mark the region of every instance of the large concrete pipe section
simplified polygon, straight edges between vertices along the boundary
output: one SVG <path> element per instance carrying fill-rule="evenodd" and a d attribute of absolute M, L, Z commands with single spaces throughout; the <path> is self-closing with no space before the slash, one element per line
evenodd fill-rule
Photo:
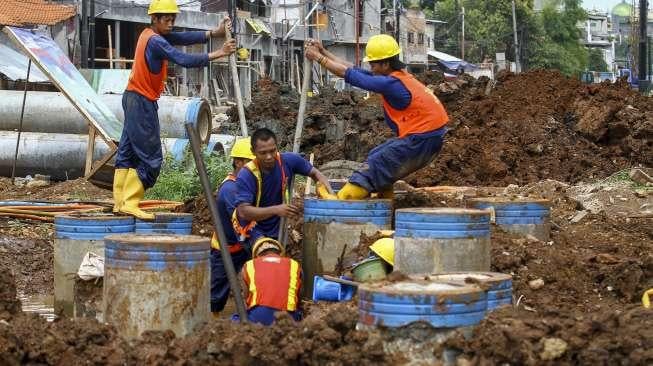
<path fill-rule="evenodd" d="M 50 175 L 55 180 L 73 179 L 83 176 L 85 164 L 88 136 L 76 134 L 63 134 L 23 132 L 21 138 L 16 168 L 17 176 L 40 174 Z M 11 173 L 11 169 L 15 151 L 17 132 L 5 131 L 0 131 L 0 175 L 8 177 Z M 189 149 L 189 140 L 178 138 L 162 138 L 164 155 L 169 153 L 178 161 L 183 160 Z M 226 135 L 213 135 L 206 148 L 206 152 L 215 152 L 222 155 L 225 151 L 227 144 L 231 143 L 234 137 Z M 98 159 L 108 152 L 108 147 L 100 138 L 96 138 L 96 146 L 93 158 Z"/>
<path fill-rule="evenodd" d="M 395 263 L 394 270 L 409 274 L 427 274 L 454 271 L 489 271 L 491 258 L 490 253 L 490 212 L 480 210 L 453 208 L 407 208 L 395 211 Z"/>
<path fill-rule="evenodd" d="M 33 91 L 27 93 L 23 125 L 23 132 L 30 132 L 80 134 L 88 133 L 88 124 L 82 116 L 62 93 L 56 92 L 39 92 Z M 184 125 L 188 120 L 195 126 L 199 137 L 203 143 L 207 142 L 210 136 L 212 128 L 212 119 L 210 106 L 206 100 L 201 98 L 162 96 L 158 102 L 158 113 L 162 137 L 173 138 L 187 138 Z M 13 131 L 18 129 L 23 98 L 23 91 L 0 90 L 0 130 Z M 124 123 L 124 115 L 122 107 L 122 94 L 104 94 L 99 96 L 120 121 Z"/>
<path fill-rule="evenodd" d="M 209 321 L 210 279 L 209 261 L 210 243 L 208 238 L 186 235 L 148 235 L 124 234 L 105 237 L 105 270 L 103 296 L 103 309 L 104 321 L 114 326 L 123 337 L 130 339 L 138 338 L 145 330 L 171 330 L 180 338 L 192 332 L 198 326 Z"/>
<path fill-rule="evenodd" d="M 312 298 L 314 276 L 322 274 L 333 274 L 343 251 L 348 251 L 357 247 L 362 233 L 370 236 L 380 230 L 391 229 L 392 221 L 392 205 L 391 200 L 333 200 L 305 199 L 304 204 L 304 242 L 302 250 L 302 264 L 304 277 L 306 282 L 303 291 L 303 297 Z"/>
<path fill-rule="evenodd" d="M 477 209 L 488 210 L 492 215 L 497 226 L 506 231 L 516 234 L 526 236 L 530 235 L 541 241 L 546 242 L 550 241 L 550 234 L 551 228 L 550 215 L 551 201 L 543 199 L 502 197 L 485 197 L 483 198 L 474 198 L 467 201 L 468 207 Z"/>
<path fill-rule="evenodd" d="M 56 314 L 62 314 L 69 317 L 74 315 L 73 308 L 74 295 L 73 291 L 76 274 L 83 259 L 87 252 L 92 252 L 104 258 L 104 237 L 112 234 L 133 232 L 135 228 L 134 218 L 126 216 L 121 217 L 110 215 L 87 215 L 85 216 L 57 216 L 54 221 L 55 225 L 56 238 L 54 244 L 54 308 Z"/>

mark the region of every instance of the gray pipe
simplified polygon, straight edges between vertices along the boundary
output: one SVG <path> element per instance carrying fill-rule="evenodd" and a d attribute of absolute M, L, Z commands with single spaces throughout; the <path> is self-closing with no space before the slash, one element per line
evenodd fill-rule
<path fill-rule="evenodd" d="M 88 134 L 88 123 L 61 92 L 34 92 L 28 92 L 22 131 L 30 132 L 76 134 Z M 207 143 L 210 137 L 212 126 L 212 119 L 210 106 L 205 99 L 197 98 L 162 96 L 158 102 L 159 110 L 158 111 L 162 137 L 175 138 L 186 138 L 184 125 L 188 120 L 195 126 L 199 136 L 203 143 Z M 0 90 L 0 130 L 13 131 L 18 128 L 23 91 Z M 99 96 L 122 123 L 124 120 L 122 105 L 122 95 L 116 94 L 104 94 Z"/>
<path fill-rule="evenodd" d="M 58 134 L 23 132 L 21 136 L 20 146 L 16 168 L 16 176 L 22 176 L 38 174 L 50 175 L 52 179 L 57 180 L 73 179 L 83 176 L 84 172 L 88 135 L 70 134 Z M 8 177 L 11 171 L 17 132 L 7 131 L 0 131 L 0 175 Z M 173 138 L 164 138 L 162 141 L 164 154 L 169 153 L 177 160 L 181 160 L 190 155 L 189 139 Z M 223 154 L 233 142 L 234 137 L 227 135 L 212 135 L 205 151 Z M 108 146 L 98 137 L 96 141 L 96 147 L 93 155 L 96 160 L 108 152 Z"/>

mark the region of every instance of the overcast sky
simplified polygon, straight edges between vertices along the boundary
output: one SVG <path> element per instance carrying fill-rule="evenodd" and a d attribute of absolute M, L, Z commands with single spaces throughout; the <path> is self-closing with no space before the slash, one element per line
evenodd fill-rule
<path fill-rule="evenodd" d="M 614 6 L 621 2 L 621 0 L 583 0 L 583 6 L 588 10 L 593 10 L 591 9 L 596 8 L 599 10 L 607 11 L 611 10 Z M 630 1 L 626 2 L 630 3 Z"/>

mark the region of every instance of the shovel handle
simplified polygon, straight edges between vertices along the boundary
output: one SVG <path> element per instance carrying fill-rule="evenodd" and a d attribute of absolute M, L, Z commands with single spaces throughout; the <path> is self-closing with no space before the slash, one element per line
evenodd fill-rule
<path fill-rule="evenodd" d="M 323 278 L 329 281 L 335 282 L 343 284 L 352 286 L 357 287 L 361 284 L 360 283 L 343 279 L 336 277 L 328 275 L 322 275 Z"/>

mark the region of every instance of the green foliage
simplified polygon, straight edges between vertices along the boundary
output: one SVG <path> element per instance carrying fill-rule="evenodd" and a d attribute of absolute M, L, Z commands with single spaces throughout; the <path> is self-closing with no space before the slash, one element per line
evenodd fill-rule
<path fill-rule="evenodd" d="M 594 48 L 589 50 L 588 61 L 588 65 L 587 69 L 590 71 L 600 71 L 598 72 L 608 71 L 608 66 L 604 58 L 603 52 L 599 49 Z"/>
<path fill-rule="evenodd" d="M 146 192 L 146 199 L 154 199 L 180 201 L 184 201 L 201 194 L 202 189 L 197 171 L 191 154 L 188 152 L 182 162 L 175 161 L 173 157 L 169 154 L 166 155 L 159 178 L 154 186 Z M 232 171 L 231 161 L 223 156 L 218 156 L 214 154 L 205 154 L 204 159 L 205 164 L 209 178 L 212 184 L 212 189 L 215 190 L 218 184 L 225 178 L 228 173 Z"/>

